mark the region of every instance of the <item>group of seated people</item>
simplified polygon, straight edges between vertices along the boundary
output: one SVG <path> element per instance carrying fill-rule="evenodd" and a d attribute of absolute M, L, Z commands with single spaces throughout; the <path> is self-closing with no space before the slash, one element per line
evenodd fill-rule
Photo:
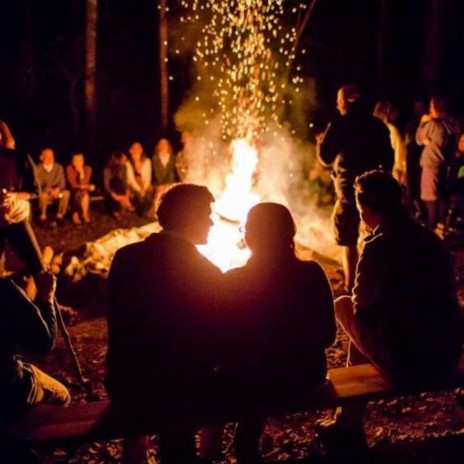
<path fill-rule="evenodd" d="M 365 173 L 355 180 L 355 193 L 360 217 L 372 234 L 366 240 L 359 260 L 353 294 L 334 300 L 328 279 L 319 263 L 299 260 L 295 251 L 296 226 L 289 210 L 279 203 L 260 203 L 250 209 L 243 234 L 252 256 L 245 266 L 223 274 L 194 247 L 206 243 L 212 223 L 210 216 L 213 197 L 206 187 L 185 183 L 176 185 L 162 194 L 156 213 L 163 230 L 117 251 L 110 269 L 108 285 L 108 345 L 106 386 L 115 407 L 123 411 L 128 421 L 149 421 L 151 417 L 166 418 L 158 436 L 162 464 L 209 463 L 220 457 L 223 428 L 216 418 L 281 405 L 311 395 L 311 390 L 323 388 L 327 372 L 326 350 L 335 340 L 337 320 L 350 339 L 348 364 L 371 362 L 398 384 L 440 382 L 453 377 L 462 349 L 461 310 L 457 302 L 453 266 L 442 240 L 409 217 L 403 209 L 402 189 L 391 174 L 378 170 Z M 0 402 L 16 410 L 44 400 L 65 405 L 70 401 L 64 386 L 51 383 L 50 378 L 16 356 L 15 347 L 18 343 L 27 348 L 49 348 L 56 332 L 54 309 L 50 304 L 54 289 L 50 279 L 38 280 L 38 304 L 26 303 L 20 289 L 4 282 L 0 291 L 9 297 L 1 307 L 3 321 L 11 321 L 11 327 L 1 324 L 0 370 L 1 392 L 10 392 L 15 401 L 0 394 Z M 345 453 L 349 450 L 367 448 L 362 423 L 363 404 L 351 404 L 338 411 L 333 421 L 318 424 L 318 435 L 327 452 Z M 238 464 L 263 463 L 258 445 L 265 419 L 256 417 L 237 424 L 234 441 Z M 126 438 L 122 462 L 136 464 L 146 460 L 147 437 Z M 200 422 L 217 424 L 201 429 L 199 453 L 196 457 L 195 426 L 184 417 L 196 417 Z M 33 337 L 25 337 L 18 316 L 41 327 Z"/>
<path fill-rule="evenodd" d="M 151 159 L 147 156 L 140 142 L 134 142 L 129 148 L 127 157 L 122 151 L 113 152 L 104 170 L 104 188 L 108 198 L 110 211 L 117 218 L 121 210 L 133 211 L 142 216 L 147 214 L 153 216 L 150 212 L 154 204 L 154 199 L 162 193 L 167 187 L 180 180 L 176 169 L 175 158 L 171 145 L 168 140 L 163 138 L 157 144 Z"/>
<path fill-rule="evenodd" d="M 39 185 L 39 223 L 44 225 L 47 221 L 47 211 L 49 206 L 54 203 L 57 203 L 56 221 L 62 223 L 67 212 L 69 203 L 70 205 L 71 217 L 74 224 L 80 224 L 83 220 L 86 224 L 90 222 L 89 212 L 90 200 L 89 193 L 95 190 L 95 185 L 90 183 L 92 172 L 92 168 L 85 164 L 84 154 L 75 152 L 72 156 L 71 162 L 64 170 L 62 165 L 56 162 L 54 152 L 51 148 L 46 148 L 41 153 L 40 158 L 41 162 L 38 164 L 36 169 L 37 181 Z"/>
<path fill-rule="evenodd" d="M 110 156 L 103 170 L 103 185 L 105 197 L 109 211 L 114 218 L 119 218 L 122 211 L 135 212 L 141 216 L 153 216 L 152 212 L 155 198 L 161 194 L 168 186 L 180 180 L 176 170 L 175 159 L 171 145 L 167 139 L 161 139 L 155 147 L 154 154 L 151 159 L 147 156 L 141 143 L 136 141 L 129 147 L 127 156 L 123 151 L 114 151 Z M 71 162 L 64 170 L 62 164 L 55 162 L 54 151 L 50 148 L 46 148 L 41 152 L 40 161 L 36 171 L 41 191 L 39 198 L 39 207 L 40 211 L 39 222 L 43 224 L 47 222 L 47 211 L 49 206 L 56 203 L 57 211 L 55 216 L 56 222 L 63 222 L 69 203 L 72 221 L 77 224 L 90 222 L 89 210 L 90 200 L 89 193 L 95 190 L 95 185 L 91 182 L 92 168 L 84 163 L 84 154 L 80 153 L 73 154 Z"/>

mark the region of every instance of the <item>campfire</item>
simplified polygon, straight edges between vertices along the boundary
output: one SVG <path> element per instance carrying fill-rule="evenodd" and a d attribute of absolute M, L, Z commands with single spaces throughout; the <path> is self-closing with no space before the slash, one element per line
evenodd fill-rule
<path fill-rule="evenodd" d="M 189 132 L 193 140 L 186 154 L 189 174 L 185 181 L 206 185 L 215 196 L 213 226 L 210 232 L 208 244 L 199 248 L 202 253 L 224 271 L 244 264 L 250 256 L 239 229 L 244 222 L 249 209 L 260 201 L 273 201 L 290 206 L 289 198 L 301 181 L 303 158 L 308 156 L 307 149 L 298 148 L 293 138 L 294 131 L 280 124 L 279 112 L 292 105 L 292 95 L 298 94 L 302 78 L 295 76 L 289 80 L 296 49 L 296 28 L 286 31 L 281 22 L 284 15 L 283 0 L 274 0 L 269 2 L 242 0 L 231 2 L 227 0 L 206 0 L 204 4 L 196 0 L 182 0 L 186 13 L 180 21 L 200 32 L 197 39 L 181 41 L 194 44 L 193 59 L 197 67 L 198 83 L 192 90 L 192 98 L 179 109 L 175 117 L 178 127 Z M 107 273 L 115 251 L 125 244 L 141 239 L 160 228 L 155 222 L 139 231 L 117 230 L 87 246 L 84 255 L 71 261 L 66 270 L 67 274 L 80 276 L 88 272 Z M 310 214 L 303 194 L 290 207 L 298 224 L 300 249 L 313 248 L 314 238 L 319 242 L 329 243 L 327 221 Z M 302 5 L 290 11 L 297 18 L 303 14 Z M 304 218 L 298 212 L 304 210 Z"/>

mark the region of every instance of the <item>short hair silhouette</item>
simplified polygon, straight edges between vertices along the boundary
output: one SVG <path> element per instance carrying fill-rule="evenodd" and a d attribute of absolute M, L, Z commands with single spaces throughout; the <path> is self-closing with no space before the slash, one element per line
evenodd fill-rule
<path fill-rule="evenodd" d="M 160 198 L 157 209 L 157 218 L 162 228 L 169 230 L 178 230 L 185 226 L 187 222 L 191 220 L 192 214 L 214 202 L 214 198 L 209 190 L 204 186 L 195 185 L 187 184 L 176 184 L 164 193 Z"/>
<path fill-rule="evenodd" d="M 433 95 L 431 98 L 431 102 L 432 100 L 436 111 L 439 113 L 447 113 L 448 109 L 448 102 L 446 98 L 442 95 Z"/>
<path fill-rule="evenodd" d="M 357 177 L 354 184 L 357 200 L 361 206 L 365 206 L 382 215 L 387 215 L 399 212 L 403 209 L 402 200 L 403 192 L 401 186 L 395 178 L 390 173 L 379 170 L 371 170 Z"/>
<path fill-rule="evenodd" d="M 353 103 L 361 98 L 362 94 L 360 88 L 355 84 L 350 84 L 342 86 L 339 90 L 341 91 L 341 92 L 345 101 L 349 103 Z"/>
<path fill-rule="evenodd" d="M 290 212 L 286 207 L 280 204 L 269 202 L 263 202 L 252 207 L 247 215 L 246 232 L 247 242 L 251 241 L 250 248 L 255 249 L 258 247 L 262 248 L 281 247 L 291 247 L 293 250 L 294 237 L 296 233 L 296 229 L 294 221 Z"/>

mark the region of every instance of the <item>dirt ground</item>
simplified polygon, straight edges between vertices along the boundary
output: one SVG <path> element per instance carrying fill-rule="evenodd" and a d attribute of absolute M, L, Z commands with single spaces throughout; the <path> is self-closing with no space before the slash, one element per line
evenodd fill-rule
<path fill-rule="evenodd" d="M 464 456 L 464 396 L 459 389 L 411 397 L 405 397 L 369 404 L 366 420 L 366 428 L 373 455 L 373 462 L 402 464 L 411 463 L 462 463 Z M 91 380 L 95 393 L 103 399 L 107 396 L 103 385 L 107 334 L 105 318 L 104 283 L 100 277 L 89 277 L 83 282 L 71 285 L 66 282 L 60 282 L 59 302 L 71 306 L 77 311 L 77 317 L 68 322 L 68 328 L 86 377 Z M 327 410 L 309 414 L 300 414 L 269 420 L 262 441 L 262 451 L 267 462 L 288 462 L 315 463 L 324 462 L 317 442 L 314 438 L 314 423 L 317 419 L 330 416 L 334 411 Z M 49 245 L 55 250 L 77 253 L 85 242 L 93 241 L 117 227 L 129 227 L 145 225 L 149 220 L 127 215 L 117 222 L 108 216 L 101 205 L 94 205 L 92 224 L 76 226 L 67 221 L 63 226 L 34 227 L 41 247 Z M 121 440 L 49 451 L 39 450 L 45 464 L 69 463 L 116 463 L 120 460 Z M 68 385 L 76 402 L 83 402 L 88 400 L 76 381 L 68 354 L 60 337 L 53 353 L 45 359 L 34 359 L 42 368 Z M 464 247 L 456 247 L 455 240 L 451 247 L 456 260 L 456 276 L 461 306 L 464 306 Z M 328 350 L 329 367 L 344 365 L 346 338 L 339 333 L 335 345 Z M 340 285 L 341 276 L 335 265 L 321 261 L 332 282 L 335 295 Z M 224 441 L 227 459 L 224 463 L 235 463 L 233 452 L 230 448 L 232 424 Z M 157 439 L 153 436 L 149 462 L 157 462 Z"/>

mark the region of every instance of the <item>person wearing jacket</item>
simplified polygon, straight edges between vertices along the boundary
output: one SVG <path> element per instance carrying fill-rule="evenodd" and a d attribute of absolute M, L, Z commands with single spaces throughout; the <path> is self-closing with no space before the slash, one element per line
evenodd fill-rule
<path fill-rule="evenodd" d="M 442 97 L 432 97 L 430 101 L 430 112 L 422 116 L 421 121 L 416 132 L 416 141 L 418 145 L 423 146 L 420 163 L 422 169 L 421 178 L 421 199 L 425 205 L 427 213 L 427 226 L 432 230 L 436 230 L 439 235 L 443 233 L 446 214 L 446 180 L 448 167 L 453 155 L 457 134 L 457 124 L 447 113 L 447 103 Z"/>

